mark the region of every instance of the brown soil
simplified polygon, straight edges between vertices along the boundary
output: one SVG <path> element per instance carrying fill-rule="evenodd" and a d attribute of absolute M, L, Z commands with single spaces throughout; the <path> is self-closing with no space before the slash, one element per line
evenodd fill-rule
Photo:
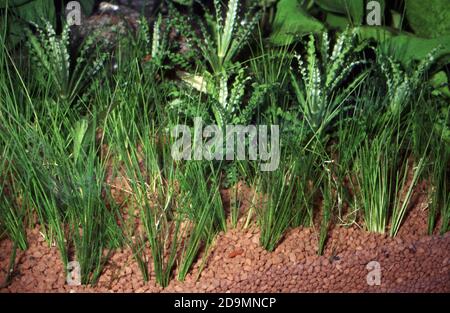
<path fill-rule="evenodd" d="M 426 236 L 426 211 L 417 205 L 407 217 L 397 237 L 391 238 L 386 235 L 368 233 L 354 226 L 348 228 L 334 227 L 329 233 L 329 237 L 323 256 L 317 256 L 317 234 L 313 228 L 299 228 L 290 230 L 274 252 L 267 252 L 259 246 L 259 232 L 254 225 L 244 230 L 241 224 L 235 229 L 219 234 L 202 272 L 197 280 L 201 257 L 196 263 L 184 282 L 179 282 L 173 279 L 167 288 L 163 289 L 155 284 L 154 275 L 146 285 L 143 281 L 140 271 L 129 250 L 118 251 L 111 257 L 96 287 L 66 285 L 62 263 L 56 247 L 48 247 L 38 230 L 28 231 L 29 249 L 24 252 L 18 252 L 16 265 L 11 283 L 0 292 L 450 292 L 450 234 Z M 11 242 L 5 239 L 0 242 L 0 278 L 2 283 L 5 278 L 12 246 Z M 366 266 L 371 260 L 379 262 L 381 269 L 381 284 L 370 286 L 366 278 L 369 272 Z"/>

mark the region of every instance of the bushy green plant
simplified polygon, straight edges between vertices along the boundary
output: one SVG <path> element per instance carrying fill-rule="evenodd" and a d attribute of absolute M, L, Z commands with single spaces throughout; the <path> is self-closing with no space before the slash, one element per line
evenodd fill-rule
<path fill-rule="evenodd" d="M 11 29 L 9 19 L 1 19 L 0 51 L 0 231 L 14 242 L 8 274 L 13 272 L 17 248 L 26 249 L 26 228 L 37 224 L 48 245 L 56 246 L 65 265 L 74 259 L 81 264 L 82 283 L 95 285 L 109 256 L 117 248 L 130 248 L 146 282 L 155 277 L 158 284 L 165 288 L 173 277 L 183 281 L 201 255 L 199 273 L 203 269 L 217 233 L 226 230 L 227 217 L 220 191 L 224 186 L 231 187 L 230 222 L 236 226 L 241 215 L 238 181 L 245 181 L 253 190 L 245 228 L 255 219 L 261 230 L 260 243 L 266 250 L 273 251 L 290 228 L 302 225 L 315 228 L 318 241 L 318 254 L 324 253 L 331 224 L 351 225 L 363 220 L 367 230 L 396 235 L 412 204 L 418 182 L 425 178 L 430 182 L 429 233 L 433 232 L 437 221 L 442 220 L 441 233 L 449 230 L 448 141 L 448 105 L 443 98 L 445 91 L 429 95 L 427 76 L 445 62 L 446 37 L 421 39 L 383 29 L 370 27 L 346 28 L 347 20 L 360 25 L 362 1 L 333 0 L 313 1 L 282 0 L 275 3 L 269 0 L 255 2 L 267 12 L 262 22 L 254 9 L 241 10 L 242 2 L 231 0 L 224 4 L 214 0 L 214 14 L 202 3 L 185 9 L 195 15 L 198 9 L 206 11 L 200 20 L 175 11 L 172 5 L 167 15 L 158 16 L 152 27 L 142 17 L 136 30 L 111 47 L 116 65 L 112 71 L 102 71 L 108 55 L 96 50 L 96 38 L 88 38 L 78 53 L 70 54 L 68 26 L 64 26 L 58 35 L 51 22 L 38 22 L 34 33 L 28 32 L 33 68 L 28 67 L 28 56 L 9 49 L 5 41 Z M 279 124 L 281 131 L 281 156 L 279 170 L 260 173 L 257 162 L 173 161 L 170 151 L 172 140 L 166 131 L 179 124 L 191 125 L 193 116 L 222 127 L 228 124 Z M 127 194 L 124 200 L 112 198 L 112 189 Z M 371 44 L 379 48 L 367 49 L 363 38 L 377 38 Z M 258 22 L 263 24 L 255 41 L 251 36 Z M 377 61 L 378 70 L 369 71 L 365 64 Z M 436 84 L 447 83 L 442 70 Z M 345 31 L 336 33 L 323 32 L 327 27 Z M 440 40 L 444 46 L 442 51 L 432 50 Z M 397 15 L 395 27 L 402 27 Z M 394 7 L 386 2 L 387 12 Z M 114 183 L 120 178 L 124 186 Z"/>

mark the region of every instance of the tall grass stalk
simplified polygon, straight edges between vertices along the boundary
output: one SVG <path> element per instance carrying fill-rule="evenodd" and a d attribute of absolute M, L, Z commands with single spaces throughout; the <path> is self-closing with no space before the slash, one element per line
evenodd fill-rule
<path fill-rule="evenodd" d="M 323 197 L 322 206 L 322 213 L 319 233 L 318 248 L 318 255 L 322 255 L 324 250 L 328 234 L 328 231 L 330 227 L 332 214 L 334 209 L 336 205 L 336 196 L 332 194 L 337 192 L 336 187 L 331 177 L 332 174 L 330 169 L 325 167 L 325 171 L 327 172 L 327 178 L 323 185 L 322 192 Z"/>

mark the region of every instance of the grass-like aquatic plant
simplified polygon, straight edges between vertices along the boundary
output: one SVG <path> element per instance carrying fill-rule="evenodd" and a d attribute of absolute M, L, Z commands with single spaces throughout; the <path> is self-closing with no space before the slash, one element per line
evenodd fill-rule
<path fill-rule="evenodd" d="M 82 284 L 93 284 L 97 282 L 110 255 L 118 248 L 130 248 L 146 282 L 154 280 L 165 288 L 173 277 L 183 282 L 197 261 L 201 262 L 197 274 L 204 268 L 217 233 L 226 230 L 227 210 L 221 197 L 221 188 L 231 187 L 230 221 L 235 227 L 240 217 L 241 182 L 248 184 L 251 206 L 244 215 L 246 228 L 255 221 L 260 229 L 260 243 L 266 250 L 273 251 L 291 227 L 317 227 L 318 255 L 326 251 L 330 226 L 351 225 L 363 221 L 367 231 L 397 233 L 412 206 L 417 183 L 426 180 L 430 185 L 429 232 L 433 232 L 439 219 L 441 233 L 448 231 L 450 215 L 448 173 L 449 153 L 447 147 L 448 121 L 441 121 L 446 104 L 439 95 L 429 96 L 426 78 L 436 62 L 433 52 L 420 62 L 401 67 L 393 57 L 377 49 L 370 50 L 355 37 L 358 31 L 350 28 L 334 36 L 327 33 L 312 35 L 292 46 L 273 47 L 266 40 L 265 28 L 252 40 L 259 17 L 252 8 L 241 10 L 240 1 L 231 0 L 224 4 L 214 0 L 214 15 L 200 4 L 205 13 L 202 21 L 184 17 L 171 6 L 167 16 L 159 16 L 152 27 L 142 18 L 137 25 L 136 34 L 120 40 L 110 49 L 116 66 L 112 70 L 105 67 L 109 55 L 94 37 L 88 37 L 78 52 L 70 54 L 70 30 L 64 24 L 59 34 L 46 22 L 27 32 L 31 64 L 21 56 L 17 56 L 5 45 L 6 25 L 0 34 L 0 232 L 14 242 L 9 271 L 15 267 L 17 249 L 27 249 L 26 229 L 37 225 L 49 246 L 56 246 L 65 265 L 72 261 L 80 262 Z M 194 117 L 202 117 L 205 122 L 222 127 L 227 124 L 281 125 L 281 155 L 279 168 L 272 172 L 259 172 L 258 161 L 240 160 L 235 162 L 198 160 L 175 161 L 170 154 L 173 141 L 169 131 L 178 123 L 191 127 Z M 114 196 L 118 190 L 126 195 L 123 200 Z"/>

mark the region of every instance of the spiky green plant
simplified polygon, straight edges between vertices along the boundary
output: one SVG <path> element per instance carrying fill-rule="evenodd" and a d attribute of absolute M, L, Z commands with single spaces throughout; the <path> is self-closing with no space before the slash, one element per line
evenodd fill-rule
<path fill-rule="evenodd" d="M 236 0 L 229 0 L 225 16 L 225 19 L 223 19 L 224 14 L 222 5 L 219 0 L 214 0 L 215 16 L 206 11 L 205 16 L 205 21 L 198 21 L 202 32 L 202 39 L 194 37 L 192 39 L 202 52 L 203 56 L 208 63 L 214 75 L 218 74 L 229 68 L 233 59 L 245 45 L 258 21 L 260 17 L 260 12 L 254 12 L 254 7 L 247 10 L 246 14 L 240 17 L 239 11 L 240 1 Z"/>
<path fill-rule="evenodd" d="M 231 74 L 221 74 L 217 80 L 212 79 L 208 87 L 212 100 L 212 110 L 216 122 L 219 127 L 222 127 L 227 124 L 237 124 L 244 125 L 250 122 L 256 110 L 261 103 L 265 94 L 270 87 L 267 85 L 252 84 L 251 96 L 247 103 L 243 105 L 244 95 L 246 90 L 246 86 L 251 79 L 245 72 L 245 68 L 240 68 L 232 81 L 231 87 L 229 86 Z"/>
<path fill-rule="evenodd" d="M 166 29 L 171 26 L 169 19 L 163 19 L 162 15 L 159 14 L 151 30 L 147 20 L 142 16 L 138 21 L 139 26 L 135 37 L 127 38 L 132 40 L 132 49 L 125 47 L 127 53 L 135 52 L 139 55 L 133 56 L 128 58 L 129 61 L 134 61 L 134 57 L 137 57 L 140 61 L 144 62 L 144 67 L 147 68 L 149 67 L 153 70 L 161 69 L 166 67 L 163 63 L 166 57 L 169 57 L 171 53 L 169 49 L 170 48 L 167 36 L 167 31 L 163 30 L 163 22 L 167 24 Z"/>
<path fill-rule="evenodd" d="M 100 71 L 104 65 L 107 58 L 107 53 L 101 53 L 97 54 L 94 48 L 95 42 L 95 33 L 85 40 L 75 64 L 71 64 L 70 47 L 69 39 L 70 35 L 70 29 L 68 25 L 64 25 L 60 36 L 57 35 L 53 27 L 47 20 L 43 22 L 44 27 L 35 24 L 37 35 L 33 34 L 31 30 L 27 30 L 29 44 L 31 53 L 36 65 L 36 79 L 42 88 L 61 99 L 72 103 L 75 98 L 82 95 L 82 92 L 87 90 L 89 84 L 92 80 Z"/>
<path fill-rule="evenodd" d="M 354 69 L 360 65 L 367 63 L 364 59 L 358 58 L 357 52 L 361 50 L 365 44 L 357 41 L 356 29 L 352 30 L 348 29 L 339 35 L 335 44 L 332 50 L 330 48 L 330 41 L 327 33 L 323 33 L 322 37 L 319 39 L 312 35 L 309 36 L 309 40 L 306 45 L 306 57 L 299 54 L 295 56 L 298 62 L 298 72 L 291 70 L 291 81 L 299 108 L 302 114 L 314 132 L 328 127 L 330 123 L 339 113 L 345 102 L 354 91 L 357 86 L 362 82 L 366 75 L 367 71 L 363 71 L 352 76 L 350 75 Z"/>
<path fill-rule="evenodd" d="M 412 63 L 407 69 L 403 69 L 399 62 L 398 62 L 378 49 L 377 62 L 386 80 L 388 107 L 391 113 L 395 115 L 401 113 L 402 111 L 409 102 L 412 96 L 416 94 L 419 88 L 422 84 L 425 76 L 430 68 L 437 60 L 438 49 L 434 49 L 423 59 L 419 63 L 416 67 Z"/>

